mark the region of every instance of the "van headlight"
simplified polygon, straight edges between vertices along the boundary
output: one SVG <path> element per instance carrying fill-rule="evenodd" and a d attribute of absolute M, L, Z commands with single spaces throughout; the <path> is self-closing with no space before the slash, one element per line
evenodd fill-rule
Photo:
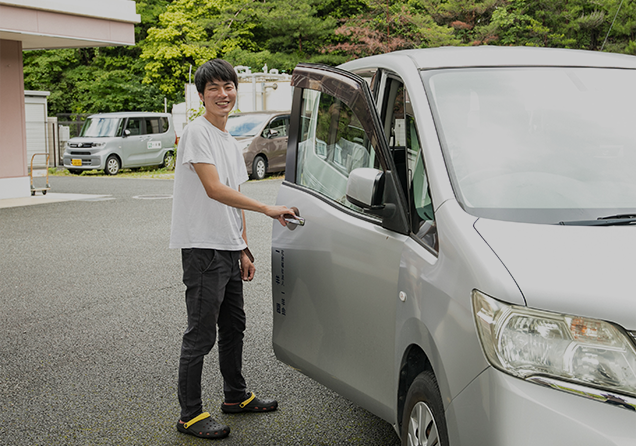
<path fill-rule="evenodd" d="M 611 323 L 594 319 L 548 312 L 506 304 L 475 290 L 472 294 L 473 310 L 482 347 L 488 360 L 494 367 L 515 376 L 577 393 L 582 392 L 560 384 L 556 386 L 551 379 L 582 386 L 591 387 L 634 397 L 636 393 L 636 349 L 628 334 L 621 328 Z M 629 397 L 630 405 L 635 401 Z"/>

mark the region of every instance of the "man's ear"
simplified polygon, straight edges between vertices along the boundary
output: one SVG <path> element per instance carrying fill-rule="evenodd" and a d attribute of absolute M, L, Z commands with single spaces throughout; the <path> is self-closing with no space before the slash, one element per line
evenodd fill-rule
<path fill-rule="evenodd" d="M 204 107 L 205 105 L 204 98 L 202 94 L 200 93 L 198 93 L 200 99 L 203 104 Z"/>

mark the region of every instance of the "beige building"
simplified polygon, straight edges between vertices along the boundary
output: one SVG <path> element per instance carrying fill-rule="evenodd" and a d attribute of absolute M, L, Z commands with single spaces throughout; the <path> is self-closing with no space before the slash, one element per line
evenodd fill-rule
<path fill-rule="evenodd" d="M 30 196 L 30 182 L 27 165 L 26 120 L 22 54 L 24 50 L 84 47 L 134 45 L 134 24 L 140 22 L 140 17 L 136 12 L 135 2 L 131 0 L 0 0 L 0 199 Z"/>

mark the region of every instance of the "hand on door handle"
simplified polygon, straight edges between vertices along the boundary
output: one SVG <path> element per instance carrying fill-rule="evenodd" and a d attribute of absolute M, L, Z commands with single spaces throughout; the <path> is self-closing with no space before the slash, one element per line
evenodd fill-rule
<path fill-rule="evenodd" d="M 283 217 L 287 223 L 287 227 L 291 230 L 295 229 L 298 226 L 304 226 L 305 222 L 305 219 L 301 217 L 298 208 L 294 207 L 289 208 L 294 212 L 295 216 L 291 215 L 287 215 Z"/>

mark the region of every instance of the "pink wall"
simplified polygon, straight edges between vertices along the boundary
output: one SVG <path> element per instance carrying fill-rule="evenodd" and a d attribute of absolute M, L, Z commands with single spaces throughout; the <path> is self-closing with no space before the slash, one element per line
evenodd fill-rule
<path fill-rule="evenodd" d="M 22 49 L 22 42 L 7 40 L 0 40 L 0 178 L 24 177 L 28 175 L 26 159 L 26 133 Z"/>
<path fill-rule="evenodd" d="M 46 38 L 42 46 L 48 48 L 57 47 L 102 46 L 107 42 L 109 46 L 120 45 L 129 45 L 134 44 L 134 24 L 92 17 L 85 17 L 60 13 L 0 5 L 0 29 L 21 33 L 21 37 L 25 42 L 24 48 L 34 48 L 31 40 L 41 40 L 41 35 Z M 63 42 L 57 42 L 56 39 L 63 38 Z"/>

